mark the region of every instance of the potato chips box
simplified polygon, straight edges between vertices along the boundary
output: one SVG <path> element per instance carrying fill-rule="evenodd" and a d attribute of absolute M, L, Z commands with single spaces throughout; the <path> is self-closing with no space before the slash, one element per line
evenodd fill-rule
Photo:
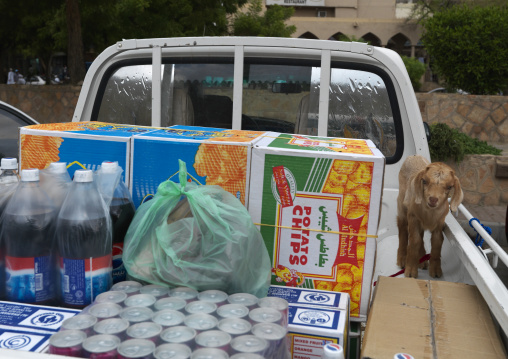
<path fill-rule="evenodd" d="M 67 123 L 57 123 L 33 125 L 20 128 L 20 169 L 35 168 L 44 169 L 52 162 L 66 162 L 71 179 L 76 169 L 87 169 L 96 170 L 103 161 L 117 161 L 124 171 L 124 182 L 129 185 L 131 138 L 134 134 L 150 132 L 154 128 L 121 125 L 99 122 L 71 122 Z"/>
<path fill-rule="evenodd" d="M 218 185 L 238 198 L 246 206 L 248 202 L 248 191 L 252 145 L 264 132 L 232 130 L 202 127 L 182 126 L 178 125 L 133 137 L 133 179 L 132 194 L 134 203 L 136 207 L 156 193 L 159 184 L 169 179 L 178 181 L 179 159 L 185 162 L 190 179 L 202 185 Z"/>
<path fill-rule="evenodd" d="M 252 154 L 250 199 L 248 208 L 254 223 L 258 225 L 272 259 L 272 284 L 277 285 L 343 292 L 350 296 L 351 320 L 365 321 L 368 309 L 376 248 L 376 237 L 379 220 L 385 158 L 370 140 L 346 139 L 270 133 L 255 143 Z"/>

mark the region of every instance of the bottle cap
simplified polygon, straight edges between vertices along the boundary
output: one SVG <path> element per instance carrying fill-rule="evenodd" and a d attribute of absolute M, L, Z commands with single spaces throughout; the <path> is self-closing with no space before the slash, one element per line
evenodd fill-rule
<path fill-rule="evenodd" d="M 81 170 L 76 170 L 74 174 L 74 181 L 77 182 L 92 182 L 93 180 L 93 172 L 92 170 L 80 169 Z"/>
<path fill-rule="evenodd" d="M 333 343 L 327 343 L 323 348 L 323 353 L 322 358 L 325 359 L 345 359 L 343 347 L 341 345 Z"/>
<path fill-rule="evenodd" d="M 35 182 L 39 181 L 39 170 L 37 169 L 25 169 L 21 171 L 21 181 L 26 182 Z"/>
<path fill-rule="evenodd" d="M 64 173 L 67 171 L 66 162 L 53 162 L 52 164 L 51 162 L 48 168 L 52 170 L 53 172 L 58 173 Z"/>
<path fill-rule="evenodd" d="M 0 166 L 2 170 L 16 170 L 18 166 L 17 165 L 17 159 L 15 158 L 2 158 L 1 161 Z"/>
<path fill-rule="evenodd" d="M 101 168 L 104 173 L 115 173 L 117 169 L 118 165 L 118 162 L 103 161 L 101 165 Z"/>
<path fill-rule="evenodd" d="M 413 359 L 415 358 L 411 355 L 406 353 L 398 353 L 394 355 L 394 359 Z"/>

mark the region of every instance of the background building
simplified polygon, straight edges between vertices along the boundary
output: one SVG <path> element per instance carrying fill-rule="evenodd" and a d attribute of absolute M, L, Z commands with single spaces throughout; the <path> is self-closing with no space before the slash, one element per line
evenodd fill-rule
<path fill-rule="evenodd" d="M 420 40 L 422 32 L 421 26 L 407 20 L 413 5 L 411 0 L 264 0 L 264 5 L 268 7 L 269 5 L 291 6 L 295 8 L 295 12 L 292 18 L 288 21 L 288 25 L 295 25 L 297 30 L 292 37 L 328 40 L 338 40 L 342 34 L 353 40 L 362 38 L 373 45 L 389 48 L 399 53 L 399 54 L 423 59 L 425 55 Z"/>

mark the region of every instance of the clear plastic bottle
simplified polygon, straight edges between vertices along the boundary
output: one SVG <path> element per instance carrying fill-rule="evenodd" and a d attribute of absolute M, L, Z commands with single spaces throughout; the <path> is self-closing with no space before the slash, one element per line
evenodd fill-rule
<path fill-rule="evenodd" d="M 117 283 L 126 280 L 126 271 L 122 261 L 124 239 L 130 224 L 135 214 L 135 207 L 128 189 L 124 182 L 120 180 L 114 191 L 113 197 L 110 206 L 110 215 L 112 220 L 113 232 L 113 283 Z M 122 172 L 121 166 L 120 168 L 117 162 L 102 162 L 101 169 L 104 174 Z"/>
<path fill-rule="evenodd" d="M 63 203 L 70 187 L 72 180 L 67 170 L 66 162 L 53 162 L 45 169 L 40 171 L 41 183 L 41 187 L 45 190 L 48 195 L 53 201 L 56 207 L 59 209 Z"/>
<path fill-rule="evenodd" d="M 83 308 L 92 303 L 96 296 L 110 289 L 112 282 L 112 241 L 111 220 L 109 214 L 109 210 L 93 180 L 93 172 L 89 170 L 77 170 L 74 175 L 74 179 L 70 189 L 59 213 L 56 226 L 56 236 L 59 253 L 60 277 L 59 297 L 61 305 L 78 308 Z"/>
<path fill-rule="evenodd" d="M 2 219 L 1 239 L 5 246 L 6 292 L 6 300 L 27 303 L 52 304 L 55 297 L 55 288 L 53 246 L 53 235 L 52 230 L 56 214 L 56 210 L 54 204 L 44 191 L 39 187 L 39 169 L 26 169 L 21 172 L 21 181 L 8 203 L 5 209 Z"/>
<path fill-rule="evenodd" d="M 7 203 L 11 196 L 14 192 L 19 182 L 19 177 L 17 171 L 18 167 L 17 158 L 2 158 L 0 162 L 0 217 L 3 212 Z"/>

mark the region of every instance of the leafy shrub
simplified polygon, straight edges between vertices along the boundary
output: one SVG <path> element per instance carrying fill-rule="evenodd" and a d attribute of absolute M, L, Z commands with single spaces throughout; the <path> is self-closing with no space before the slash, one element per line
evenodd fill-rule
<path fill-rule="evenodd" d="M 503 151 L 490 145 L 487 142 L 472 138 L 456 129 L 452 129 L 447 125 L 443 123 L 437 123 L 430 125 L 431 140 L 430 138 L 429 145 L 430 153 L 432 161 L 445 161 L 449 159 L 452 159 L 458 163 L 463 160 L 464 156 L 467 154 L 485 154 L 500 155 Z"/>
<path fill-rule="evenodd" d="M 466 5 L 462 5 L 435 12 L 433 16 L 423 21 L 424 33 L 422 38 L 424 46 L 432 60 L 433 70 L 443 77 L 448 85 L 453 88 L 459 88 L 472 94 L 495 94 L 506 87 L 508 80 L 508 23 L 508 7 L 489 6 L 485 7 L 470 7 Z"/>
<path fill-rule="evenodd" d="M 402 59 L 406 68 L 413 87 L 414 91 L 419 91 L 421 84 L 420 80 L 425 72 L 425 65 L 415 58 L 411 58 L 406 56 L 401 56 Z"/>

